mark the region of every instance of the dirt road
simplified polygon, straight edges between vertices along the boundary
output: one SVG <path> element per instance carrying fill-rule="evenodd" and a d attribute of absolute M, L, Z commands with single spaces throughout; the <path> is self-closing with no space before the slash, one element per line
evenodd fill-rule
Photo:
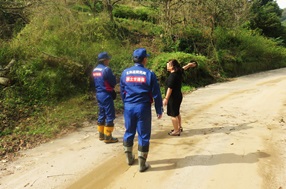
<path fill-rule="evenodd" d="M 119 137 L 120 143 L 106 145 L 97 139 L 98 136 L 95 125 L 88 125 L 79 131 L 62 138 L 40 146 L 34 149 L 21 152 L 23 156 L 14 162 L 1 162 L 0 173 L 0 189 L 20 189 L 24 188 L 41 189 L 101 189 L 105 188 L 114 189 L 149 188 L 180 189 L 285 189 L 286 187 L 286 69 L 281 69 L 237 78 L 230 82 L 215 84 L 197 90 L 184 96 L 181 112 L 183 123 L 184 131 L 180 137 L 167 136 L 167 132 L 172 128 L 170 119 L 166 116 L 160 120 L 153 119 L 152 139 L 148 158 L 151 168 L 146 172 L 138 173 L 138 161 L 132 167 L 126 164 L 122 146 L 123 126 L 123 119 L 119 116 L 116 121 L 116 130 L 114 135 Z M 137 155 L 136 146 L 134 151 Z"/>

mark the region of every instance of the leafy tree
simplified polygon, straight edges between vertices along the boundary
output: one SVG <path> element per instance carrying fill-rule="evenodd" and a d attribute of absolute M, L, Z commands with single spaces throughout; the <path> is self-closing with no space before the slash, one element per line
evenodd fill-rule
<path fill-rule="evenodd" d="M 285 32 L 280 19 L 282 15 L 282 11 L 279 7 L 276 1 L 270 0 L 255 0 L 252 6 L 251 10 L 250 27 L 251 29 L 260 31 L 264 36 L 273 38 L 277 38 L 283 36 Z"/>
<path fill-rule="evenodd" d="M 281 21 L 283 26 L 286 26 L 286 9 L 283 9 L 282 16 L 281 17 Z"/>
<path fill-rule="evenodd" d="M 169 37 L 168 43 L 175 46 L 173 49 L 189 52 L 201 53 L 206 55 L 210 54 L 214 46 L 214 39 L 213 32 L 217 27 L 230 28 L 236 28 L 247 21 L 250 5 L 249 1 L 242 0 L 215 0 L 217 1 L 209 0 L 160 0 L 156 1 L 153 1 L 153 7 L 157 7 L 162 14 L 160 25 L 161 23 L 165 29 L 165 36 Z M 193 47 L 189 47 L 191 43 Z"/>

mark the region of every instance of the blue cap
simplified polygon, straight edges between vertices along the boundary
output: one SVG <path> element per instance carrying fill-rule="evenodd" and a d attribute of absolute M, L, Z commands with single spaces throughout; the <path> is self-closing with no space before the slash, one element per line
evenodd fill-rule
<path fill-rule="evenodd" d="M 111 59 L 111 55 L 110 57 L 107 52 L 102 52 L 98 54 L 98 61 L 102 61 L 107 59 Z"/>
<path fill-rule="evenodd" d="M 133 58 L 137 58 L 141 59 L 142 58 L 148 57 L 151 55 L 147 54 L 147 52 L 145 48 L 139 48 L 137 49 L 133 52 Z"/>

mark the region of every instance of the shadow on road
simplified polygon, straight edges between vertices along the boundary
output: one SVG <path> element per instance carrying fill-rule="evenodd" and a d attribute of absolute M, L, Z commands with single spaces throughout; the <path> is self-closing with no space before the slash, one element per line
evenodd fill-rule
<path fill-rule="evenodd" d="M 164 159 L 149 161 L 152 167 L 151 167 L 150 171 L 164 171 L 172 169 L 178 169 L 190 166 L 210 166 L 222 164 L 231 164 L 235 163 L 238 164 L 253 163 L 257 163 L 261 158 L 265 158 L 270 157 L 270 154 L 268 154 L 264 152 L 253 152 L 255 153 L 243 154 L 237 154 L 231 153 L 217 154 L 203 155 L 199 155 L 187 156 L 183 158 L 165 159 Z"/>
<path fill-rule="evenodd" d="M 212 127 L 197 129 L 192 129 L 192 127 L 184 127 L 184 131 L 182 132 L 180 137 L 188 137 L 198 135 L 205 135 L 218 133 L 222 133 L 229 134 L 233 132 L 236 132 L 253 128 L 247 125 L 254 123 L 252 122 L 249 123 L 244 123 L 237 126 L 225 126 L 215 127 L 217 126 Z M 169 137 L 173 137 L 168 135 L 167 133 L 170 131 L 163 131 L 166 133 L 165 135 L 160 132 L 157 133 L 152 135 L 151 139 L 159 139 L 163 137 L 164 138 Z"/>

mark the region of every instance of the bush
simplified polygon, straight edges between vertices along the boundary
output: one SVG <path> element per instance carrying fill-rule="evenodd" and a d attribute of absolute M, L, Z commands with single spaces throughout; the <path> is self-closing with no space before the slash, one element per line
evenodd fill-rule
<path fill-rule="evenodd" d="M 153 59 L 152 59 L 150 63 L 151 67 L 150 69 L 154 71 L 156 74 L 158 78 L 161 85 L 161 86 L 165 85 L 165 82 L 169 74 L 166 69 L 166 63 L 171 59 L 176 59 L 180 62 L 181 66 L 183 66 L 191 61 L 197 61 L 199 65 L 197 68 L 192 68 L 186 71 L 185 71 L 183 83 L 194 87 L 203 86 L 214 82 L 219 79 L 219 78 L 213 75 L 213 68 L 211 64 L 211 60 L 208 60 L 206 57 L 202 56 L 197 56 L 193 54 L 190 54 L 179 52 L 175 53 L 163 53 L 157 56 Z"/>
<path fill-rule="evenodd" d="M 157 18 L 158 16 L 156 12 L 149 8 L 143 7 L 136 7 L 136 8 L 128 6 L 120 5 L 116 5 L 118 6 L 114 7 L 113 14 L 115 17 L 120 18 L 131 19 L 135 19 L 143 21 L 147 21 L 152 23 L 156 23 L 158 22 Z"/>
<path fill-rule="evenodd" d="M 40 100 L 59 100 L 79 93 L 85 91 L 87 87 L 82 65 L 77 64 L 70 61 L 68 59 L 60 58 L 43 57 L 42 59 L 31 61 L 25 63 L 19 62 L 16 69 L 14 74 L 17 79 L 17 85 L 21 86 L 19 89 L 23 90 L 23 95 L 29 99 Z M 19 66 L 23 67 L 22 69 L 18 67 Z"/>
<path fill-rule="evenodd" d="M 219 28 L 215 30 L 216 46 L 217 57 L 225 74 L 229 77 L 239 76 L 254 73 L 267 70 L 280 68 L 286 66 L 286 51 L 284 47 L 279 46 L 278 42 L 272 40 L 243 29 L 228 31 L 225 29 Z"/>
<path fill-rule="evenodd" d="M 174 29 L 176 31 L 177 35 L 168 36 L 164 36 L 163 40 L 165 41 L 165 45 L 164 50 L 166 52 L 172 52 L 177 51 L 181 52 L 198 54 L 202 54 L 206 55 L 210 39 L 206 38 L 206 37 L 203 33 L 203 32 L 193 27 L 187 26 L 186 25 L 182 31 L 181 27 L 183 26 L 179 25 L 181 26 Z"/>

